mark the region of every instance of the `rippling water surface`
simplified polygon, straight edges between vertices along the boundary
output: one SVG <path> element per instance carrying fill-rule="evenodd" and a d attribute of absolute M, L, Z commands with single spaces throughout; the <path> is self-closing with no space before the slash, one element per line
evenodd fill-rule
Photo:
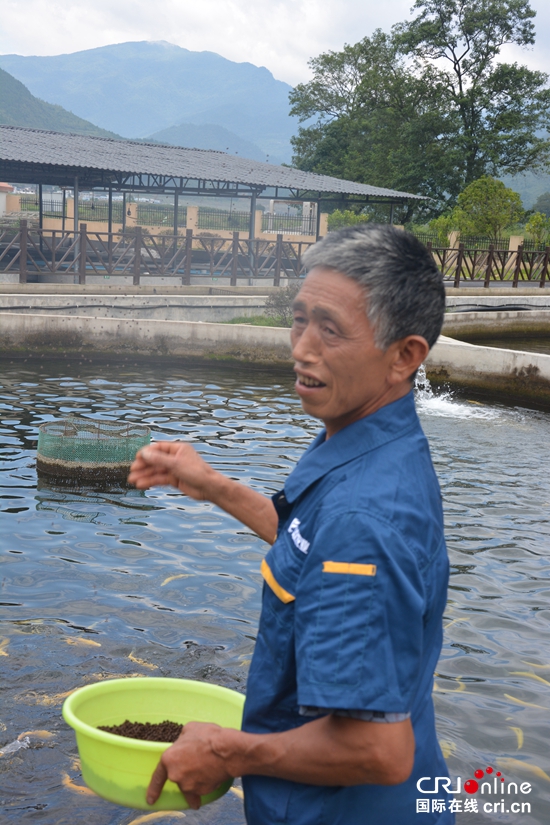
<path fill-rule="evenodd" d="M 38 424 L 71 413 L 92 418 L 140 421 L 151 425 L 154 438 L 187 438 L 217 468 L 269 495 L 280 487 L 319 425 L 301 412 L 288 374 L 229 368 L 192 369 L 143 366 L 113 368 L 49 363 L 41 368 L 26 364 L 5 366 L 0 391 L 2 566 L 0 653 L 4 691 L 0 730 L 0 789 L 5 823 L 129 825 L 140 815 L 83 793 L 73 735 L 59 716 L 64 693 L 99 678 L 132 674 L 179 676 L 211 681 L 244 691 L 260 606 L 260 563 L 266 545 L 210 503 L 193 502 L 166 488 L 149 491 L 57 487 L 35 473 L 35 455 Z M 417 402 L 442 487 L 452 570 L 443 654 L 438 667 L 435 696 L 439 735 L 452 773 L 470 779 L 474 770 L 492 765 L 511 781 L 532 783 L 531 815 L 465 813 L 458 822 L 550 822 L 550 664 L 549 471 L 550 415 L 517 408 L 481 405 L 423 391 Z M 242 804 L 237 793 L 229 793 L 220 801 L 187 818 L 199 823 L 243 825 Z M 25 732 L 32 731 L 26 749 L 13 744 Z"/>

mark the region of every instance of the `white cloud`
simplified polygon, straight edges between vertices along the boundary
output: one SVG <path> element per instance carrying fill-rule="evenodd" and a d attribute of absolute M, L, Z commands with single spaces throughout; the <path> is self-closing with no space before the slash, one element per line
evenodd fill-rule
<path fill-rule="evenodd" d="M 360 0 L 199 0 L 159 0 L 155 3 L 145 0 L 62 0 L 2 0 L 2 30 L 0 34 L 0 53 L 51 55 L 88 49 L 109 44 L 135 40 L 166 40 L 193 51 L 212 50 L 234 61 L 246 61 L 268 68 L 278 78 L 293 84 L 308 79 L 307 59 L 329 49 L 340 50 L 345 42 L 354 43 L 378 27 L 388 29 L 394 23 L 407 18 L 412 4 L 409 0 L 388 0 L 384 3 Z M 512 58 L 550 72 L 550 57 L 542 45 L 550 37 L 550 11 L 545 0 L 534 0 L 531 5 L 539 12 L 536 21 L 539 45 L 533 50 L 509 50 Z"/>

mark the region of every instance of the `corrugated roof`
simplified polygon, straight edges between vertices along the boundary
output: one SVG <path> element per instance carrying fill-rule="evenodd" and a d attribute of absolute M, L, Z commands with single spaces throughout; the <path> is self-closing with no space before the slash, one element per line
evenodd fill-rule
<path fill-rule="evenodd" d="M 217 151 L 194 149 L 134 141 L 126 141 L 0 125 L 0 171 L 3 164 L 27 164 L 100 171 L 104 173 L 128 173 L 144 175 L 154 175 L 238 184 L 261 188 L 275 187 L 324 193 L 395 199 L 424 199 L 419 195 L 367 185 L 302 171 L 297 169 L 255 161 Z"/>

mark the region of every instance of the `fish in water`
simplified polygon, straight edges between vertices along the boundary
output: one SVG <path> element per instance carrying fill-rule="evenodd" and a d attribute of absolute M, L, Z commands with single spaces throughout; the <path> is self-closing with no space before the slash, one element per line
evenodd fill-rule
<path fill-rule="evenodd" d="M 128 655 L 128 657 L 132 662 L 136 663 L 148 668 L 153 669 L 158 669 L 158 666 L 147 662 L 135 656 L 132 653 Z"/>
<path fill-rule="evenodd" d="M 517 739 L 517 745 L 519 751 L 523 746 L 524 740 L 524 735 L 522 729 L 518 727 L 509 726 L 511 730 L 515 732 Z"/>
<path fill-rule="evenodd" d="M 62 778 L 61 783 L 63 787 L 68 789 L 76 793 L 83 795 L 95 795 L 92 790 L 84 786 L 78 785 L 71 779 L 67 773 L 62 773 Z"/>
<path fill-rule="evenodd" d="M 508 699 L 519 705 L 533 708 L 546 710 L 550 710 L 550 708 L 545 707 L 534 703 L 527 702 L 505 693 L 504 696 Z"/>
<path fill-rule="evenodd" d="M 49 739 L 55 736 L 55 733 L 50 732 L 45 730 L 37 729 L 39 730 L 31 730 L 23 732 L 17 737 L 18 741 L 26 737 L 39 738 L 37 739 L 45 740 Z"/>
<path fill-rule="evenodd" d="M 149 814 L 142 815 L 131 821 L 128 825 L 147 825 L 147 824 L 161 819 L 174 818 L 184 818 L 185 814 L 180 811 L 157 811 Z"/>
<path fill-rule="evenodd" d="M 543 769 L 536 765 L 513 758 L 509 757 L 505 757 L 501 758 L 497 758 L 496 763 L 498 767 L 506 771 L 513 772 L 522 770 L 544 779 L 550 782 L 550 777 Z"/>
<path fill-rule="evenodd" d="M 74 638 L 65 638 L 64 640 L 67 644 L 72 645 L 76 645 L 91 646 L 100 647 L 101 643 L 85 638 L 78 637 Z"/>
<path fill-rule="evenodd" d="M 449 740 L 440 740 L 439 742 L 444 758 L 447 759 L 454 753 L 456 752 L 456 744 Z"/>
<path fill-rule="evenodd" d="M 162 582 L 160 586 L 162 587 L 169 583 L 170 582 L 179 579 L 189 577 L 192 575 L 190 574 L 179 574 L 177 575 L 169 576 Z"/>
<path fill-rule="evenodd" d="M 528 672 L 511 672 L 511 675 L 518 675 L 533 679 L 533 680 L 538 681 L 546 685 L 550 686 L 550 682 L 547 680 L 535 674 Z"/>
<path fill-rule="evenodd" d="M 236 795 L 240 799 L 244 800 L 244 794 L 243 789 L 237 786 L 231 786 L 230 791 Z"/>

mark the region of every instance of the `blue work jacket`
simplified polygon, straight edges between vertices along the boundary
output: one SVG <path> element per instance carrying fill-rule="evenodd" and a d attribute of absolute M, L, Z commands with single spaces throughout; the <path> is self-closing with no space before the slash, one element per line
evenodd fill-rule
<path fill-rule="evenodd" d="M 444 825 L 454 822 L 445 793 L 437 794 L 445 809 L 416 814 L 417 782 L 422 777 L 449 776 L 436 737 L 432 697 L 433 677 L 442 644 L 442 616 L 447 596 L 448 560 L 444 539 L 441 496 L 425 437 L 419 424 L 412 393 L 339 431 L 327 441 L 323 430 L 307 449 L 274 502 L 279 515 L 278 537 L 261 565 L 264 582 L 260 625 L 248 682 L 243 724 L 244 731 L 263 733 L 286 731 L 312 721 L 305 713 L 349 712 L 363 719 L 375 711 L 375 718 L 405 718 L 409 713 L 415 736 L 415 761 L 410 779 L 398 785 L 318 786 L 263 776 L 244 776 L 245 808 L 248 825 L 409 825 L 413 822 Z"/>

